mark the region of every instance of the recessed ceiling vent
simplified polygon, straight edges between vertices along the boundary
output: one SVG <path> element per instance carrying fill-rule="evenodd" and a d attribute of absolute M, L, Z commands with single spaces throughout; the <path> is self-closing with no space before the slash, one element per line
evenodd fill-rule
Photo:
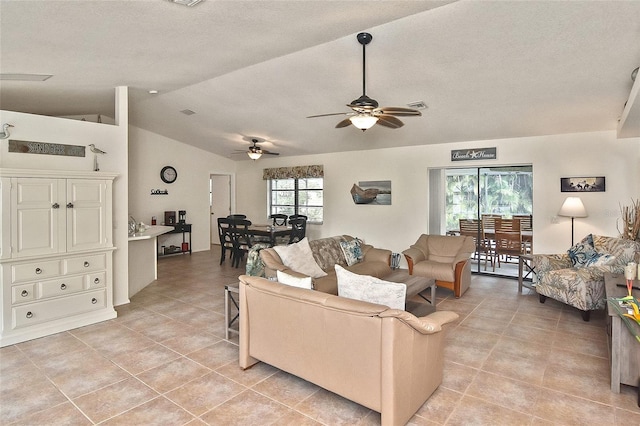
<path fill-rule="evenodd" d="M 424 101 L 417 101 L 409 103 L 406 105 L 411 108 L 420 110 L 427 109 L 428 107 Z"/>
<path fill-rule="evenodd" d="M 189 109 L 187 109 L 180 111 L 180 112 L 188 116 L 196 114 L 197 113 Z"/>
<path fill-rule="evenodd" d="M 167 0 L 170 2 L 182 5 L 191 7 L 194 6 L 203 1 L 204 0 Z"/>

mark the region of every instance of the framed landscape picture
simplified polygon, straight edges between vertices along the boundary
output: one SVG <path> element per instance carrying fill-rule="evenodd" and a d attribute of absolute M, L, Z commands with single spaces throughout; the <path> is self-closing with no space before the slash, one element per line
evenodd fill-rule
<path fill-rule="evenodd" d="M 566 178 L 561 178 L 560 180 L 561 192 L 605 192 L 605 177 L 568 177 Z"/>

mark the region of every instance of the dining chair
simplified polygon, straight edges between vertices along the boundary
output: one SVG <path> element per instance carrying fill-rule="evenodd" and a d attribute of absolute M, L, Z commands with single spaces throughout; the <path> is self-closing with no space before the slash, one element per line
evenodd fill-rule
<path fill-rule="evenodd" d="M 523 245 L 524 243 L 526 253 L 530 254 L 533 253 L 533 237 L 532 230 L 533 219 L 532 215 L 513 215 L 513 219 L 519 219 L 520 221 L 521 231 L 526 232 L 526 236 L 523 232 Z"/>
<path fill-rule="evenodd" d="M 489 260 L 493 266 L 493 258 L 491 241 L 483 237 L 482 231 L 480 228 L 480 221 L 477 219 L 459 219 L 459 228 L 461 236 L 469 236 L 473 238 L 476 247 L 475 256 L 478 262 L 480 262 L 480 255 L 484 255 L 484 269 L 487 270 L 487 260 Z"/>
<path fill-rule="evenodd" d="M 238 268 L 241 260 L 243 259 L 245 254 L 248 252 L 252 245 L 251 237 L 248 230 L 252 223 L 251 221 L 244 219 L 230 219 L 230 225 L 229 230 L 233 244 L 232 259 L 232 266 Z"/>
<path fill-rule="evenodd" d="M 533 221 L 532 215 L 512 215 L 513 219 L 519 219 L 520 221 L 521 230 L 524 231 L 532 231 L 532 227 Z"/>
<path fill-rule="evenodd" d="M 227 216 L 227 218 L 236 220 L 241 219 L 246 219 L 247 216 L 243 214 L 231 214 Z"/>
<path fill-rule="evenodd" d="M 305 215 L 295 214 L 289 216 L 289 220 L 294 219 L 300 218 L 304 218 L 306 222 L 308 219 L 309 218 Z"/>
<path fill-rule="evenodd" d="M 516 231 L 521 231 L 521 223 L 519 219 L 511 219 L 495 218 L 494 223 L 495 221 L 495 230 Z"/>
<path fill-rule="evenodd" d="M 289 225 L 292 227 L 289 240 L 289 244 L 295 243 L 305 238 L 306 234 L 306 227 L 307 221 L 306 217 L 297 217 L 299 218 L 289 219 Z"/>
<path fill-rule="evenodd" d="M 288 216 L 284 214 L 272 214 L 268 217 L 272 220 L 272 224 L 275 226 L 285 226 L 287 222 Z"/>
<path fill-rule="evenodd" d="M 496 229 L 494 240 L 495 241 L 493 271 L 495 272 L 496 261 L 500 268 L 501 257 L 503 255 L 506 263 L 510 257 L 518 257 L 524 253 L 521 234 L 519 230 L 515 231 L 511 230 L 511 231 Z"/>
<path fill-rule="evenodd" d="M 233 249 L 234 247 L 232 238 L 229 229 L 231 220 L 227 218 L 217 218 L 218 227 L 218 231 L 221 249 L 220 265 L 225 261 L 226 257 L 226 251 L 229 250 L 231 251 L 231 258 L 233 262 Z"/>

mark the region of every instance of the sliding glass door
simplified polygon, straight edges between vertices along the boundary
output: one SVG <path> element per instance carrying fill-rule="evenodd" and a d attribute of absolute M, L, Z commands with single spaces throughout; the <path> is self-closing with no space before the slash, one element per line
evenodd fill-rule
<path fill-rule="evenodd" d="M 496 231 L 503 231 L 496 228 L 496 217 L 500 226 L 517 226 L 518 238 L 522 240 L 522 253 L 531 252 L 533 243 L 533 179 L 532 166 L 504 166 L 500 167 L 465 168 L 444 169 L 444 222 L 447 234 L 469 234 L 469 228 L 474 229 L 477 248 L 472 265 L 473 272 L 484 272 L 517 277 L 517 256 L 500 254 L 500 241 L 496 240 Z"/>

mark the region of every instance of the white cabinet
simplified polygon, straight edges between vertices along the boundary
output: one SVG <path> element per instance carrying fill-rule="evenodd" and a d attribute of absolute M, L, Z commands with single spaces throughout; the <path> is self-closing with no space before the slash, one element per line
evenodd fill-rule
<path fill-rule="evenodd" d="M 1 318 L 0 347 L 109 319 L 117 316 L 113 307 L 112 234 L 112 184 L 116 174 L 0 169 L 1 244 L 0 261 L 1 290 L 0 297 Z"/>

